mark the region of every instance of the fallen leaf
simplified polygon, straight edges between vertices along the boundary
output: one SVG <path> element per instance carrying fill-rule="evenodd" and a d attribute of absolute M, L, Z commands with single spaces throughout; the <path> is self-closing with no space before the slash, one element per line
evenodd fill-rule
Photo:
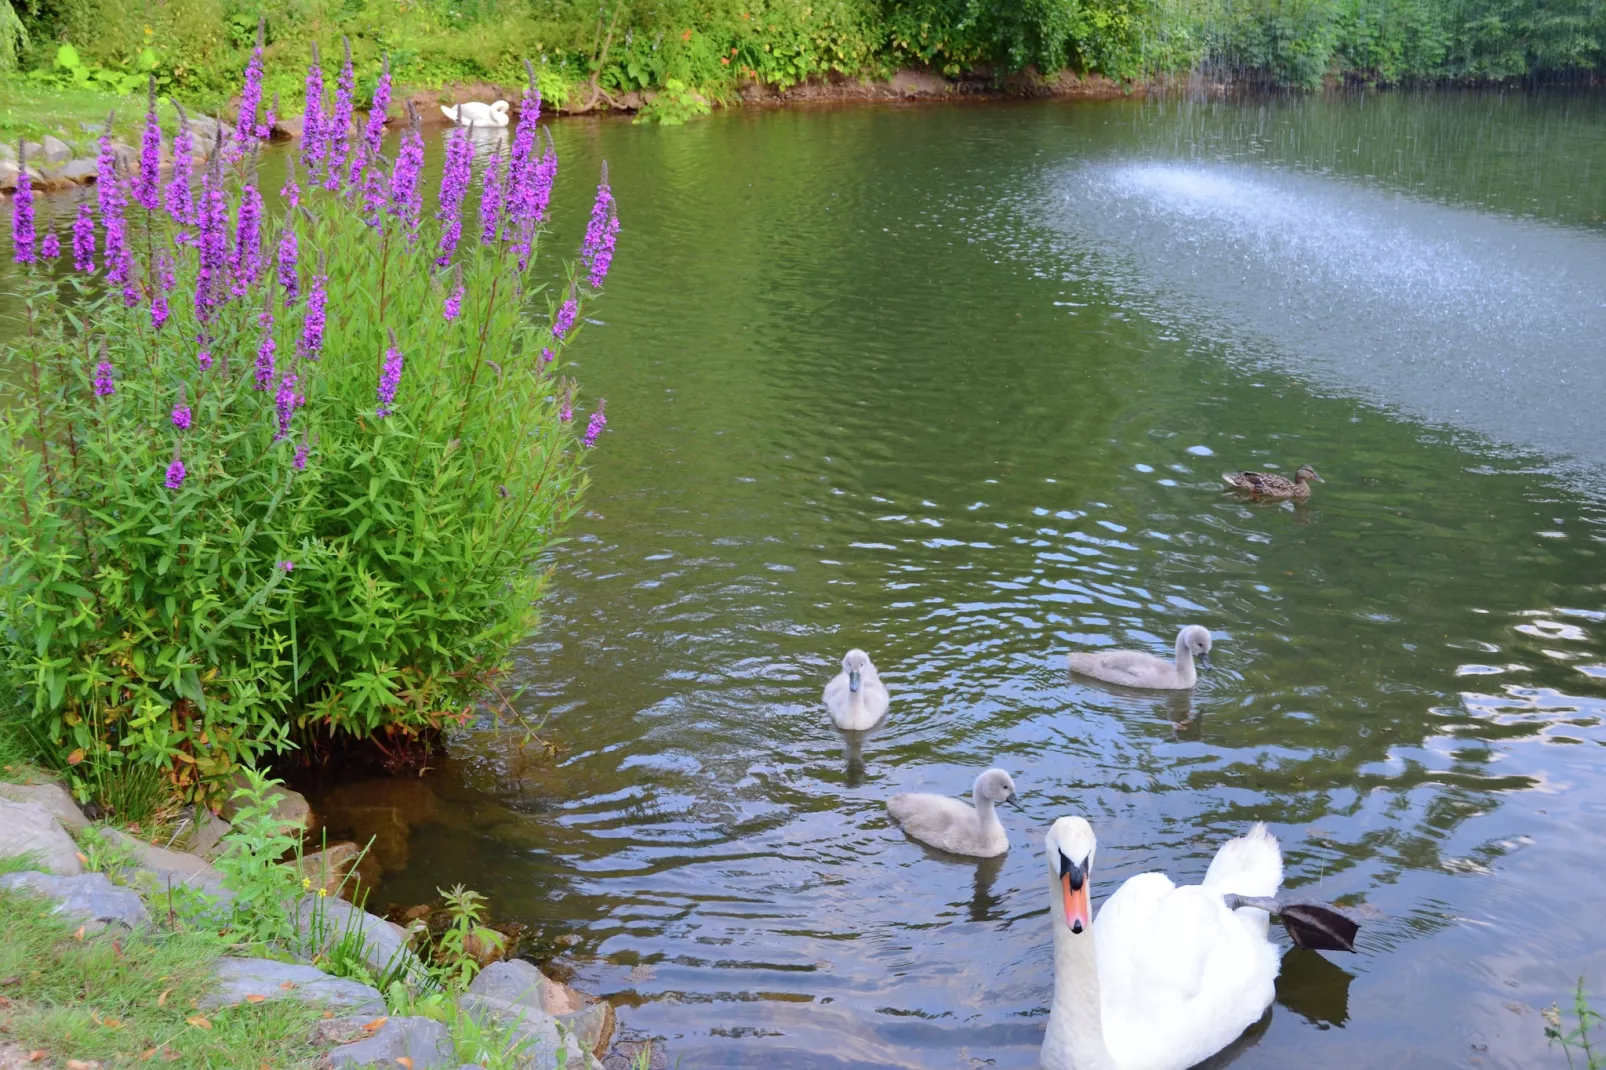
<path fill-rule="evenodd" d="M 365 1024 L 363 1028 L 370 1033 L 374 1032 L 385 1025 L 388 1020 L 387 1016 L 381 1016 Z"/>
<path fill-rule="evenodd" d="M 156 1054 L 158 1049 L 153 1047 L 143 1052 L 140 1057 L 141 1061 L 150 1061 Z"/>
<path fill-rule="evenodd" d="M 76 857 L 81 865 L 87 866 L 89 862 L 88 856 L 81 852 L 75 852 Z"/>
<path fill-rule="evenodd" d="M 412 1070 L 413 1066 L 413 1061 L 411 1058 L 403 1056 L 395 1059 L 395 1063 L 406 1068 L 406 1070 Z"/>
<path fill-rule="evenodd" d="M 205 1030 L 211 1030 L 213 1026 L 211 1022 L 203 1016 L 196 1015 L 186 1019 L 187 1023 L 198 1028 Z"/>
<path fill-rule="evenodd" d="M 296 987 L 296 983 L 291 981 L 285 981 L 280 984 L 279 987 L 284 990 L 291 990 Z"/>
<path fill-rule="evenodd" d="M 123 1023 L 119 1020 L 114 1018 L 103 1019 L 101 1024 L 105 1027 L 111 1029 L 116 1029 L 121 1028 Z"/>
<path fill-rule="evenodd" d="M 66 1064 L 67 1070 L 97 1070 L 101 1065 L 97 1062 L 88 1062 L 77 1060 L 68 1060 Z"/>
<path fill-rule="evenodd" d="M 83 941 L 85 937 L 86 926 L 80 925 L 74 934 L 74 938 L 79 941 Z"/>
<path fill-rule="evenodd" d="M 335 1016 L 332 1011 L 326 1011 L 321 1015 L 325 1019 L 331 1019 Z"/>
<path fill-rule="evenodd" d="M 6 997 L 0 995 L 0 1007 L 9 1006 L 11 1001 Z"/>
<path fill-rule="evenodd" d="M 67 760 L 68 764 L 74 766 L 81 763 L 84 759 L 85 753 L 82 748 L 77 748 L 68 755 Z"/>
<path fill-rule="evenodd" d="M 268 998 L 262 995 L 253 993 L 246 996 L 246 1001 L 250 1003 L 259 1003 L 264 1001 Z"/>
<path fill-rule="evenodd" d="M 44 1050 L 33 1050 L 28 1057 L 29 1061 L 36 1062 L 45 1058 L 47 1054 Z"/>
<path fill-rule="evenodd" d="M 115 956 L 119 959 L 124 958 L 123 948 L 120 939 L 114 939 L 111 946 Z"/>
<path fill-rule="evenodd" d="M 172 990 L 172 989 L 168 988 L 159 995 L 156 1001 L 156 1007 L 164 1007 Z M 152 1049 L 153 1053 L 156 1049 Z"/>

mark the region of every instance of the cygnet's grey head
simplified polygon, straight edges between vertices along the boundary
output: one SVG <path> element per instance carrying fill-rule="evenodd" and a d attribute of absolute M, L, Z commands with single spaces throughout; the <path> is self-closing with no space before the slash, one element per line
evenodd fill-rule
<path fill-rule="evenodd" d="M 875 676 L 875 667 L 865 652 L 856 648 L 849 651 L 842 660 L 842 669 L 848 674 L 850 692 L 857 692 L 861 685 L 862 676 L 866 671 Z"/>
<path fill-rule="evenodd" d="M 1317 473 L 1313 467 L 1307 464 L 1299 467 L 1295 474 L 1295 483 L 1301 483 L 1309 481 L 1320 482 L 1326 482 Z"/>
<path fill-rule="evenodd" d="M 1090 886 L 1096 848 L 1096 838 L 1090 824 L 1079 815 L 1059 818 L 1049 830 L 1045 840 L 1046 859 L 1052 882 L 1056 888 L 1056 900 L 1063 908 L 1063 923 L 1072 935 L 1080 934 L 1091 928 Z"/>
<path fill-rule="evenodd" d="M 1211 668 L 1209 655 L 1212 645 L 1209 629 L 1199 625 L 1190 625 L 1183 628 L 1179 636 L 1179 644 L 1199 659 L 1201 666 L 1206 669 Z"/>
<path fill-rule="evenodd" d="M 985 799 L 995 804 L 1016 802 L 1016 789 L 1010 774 L 1001 768 L 990 768 L 979 775 L 975 781 L 974 793 L 978 798 Z"/>

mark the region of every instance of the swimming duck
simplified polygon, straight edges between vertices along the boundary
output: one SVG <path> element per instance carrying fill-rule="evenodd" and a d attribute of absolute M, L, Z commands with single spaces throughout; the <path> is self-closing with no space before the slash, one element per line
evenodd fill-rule
<path fill-rule="evenodd" d="M 1208 669 L 1212 641 L 1208 629 L 1198 625 L 1187 625 L 1178 632 L 1175 649 L 1175 663 L 1169 663 L 1147 652 L 1126 650 L 1070 653 L 1068 661 L 1071 671 L 1109 683 L 1135 688 L 1185 690 L 1195 687 L 1197 678 L 1193 655 L 1198 655 L 1200 665 Z"/>
<path fill-rule="evenodd" d="M 824 702 L 837 728 L 850 731 L 862 731 L 873 727 L 885 715 L 889 702 L 889 694 L 869 656 L 861 650 L 852 649 L 842 659 L 842 671 L 828 683 L 824 691 Z"/>
<path fill-rule="evenodd" d="M 1224 472 L 1221 476 L 1228 486 L 1235 490 L 1259 497 L 1279 499 L 1308 499 L 1311 494 L 1311 482 L 1325 482 L 1310 465 L 1302 465 L 1297 470 L 1292 480 L 1276 474 L 1247 471 Z"/>
<path fill-rule="evenodd" d="M 979 774 L 974 783 L 972 795 L 974 807 L 958 799 L 927 793 L 896 794 L 887 803 L 888 812 L 910 837 L 949 853 L 988 858 L 1004 854 L 1010 848 L 1007 835 L 996 813 L 996 804 L 1015 801 L 1015 787 L 1009 774 L 1004 769 L 992 768 Z"/>
<path fill-rule="evenodd" d="M 505 100 L 498 100 L 490 104 L 472 101 L 464 102 L 454 106 L 441 106 L 442 113 L 452 122 L 465 126 L 482 126 L 505 127 L 509 124 L 509 103 Z"/>

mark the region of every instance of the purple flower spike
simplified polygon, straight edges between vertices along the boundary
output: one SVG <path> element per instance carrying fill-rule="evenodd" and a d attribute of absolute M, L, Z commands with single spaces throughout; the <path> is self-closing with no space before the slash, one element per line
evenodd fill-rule
<path fill-rule="evenodd" d="M 581 251 L 581 259 L 588 271 L 588 282 L 593 289 L 601 287 L 611 264 L 619 226 L 615 204 L 609 183 L 606 163 L 604 162 L 600 181 Z"/>
<path fill-rule="evenodd" d="M 422 187 L 420 179 L 424 160 L 424 145 L 421 132 L 421 119 L 409 104 L 410 122 L 408 130 L 403 134 L 395 165 L 392 170 L 390 189 L 390 215 L 403 221 L 407 229 L 409 246 L 416 243 L 422 212 Z"/>
<path fill-rule="evenodd" d="M 53 260 L 59 257 L 61 253 L 60 241 L 55 231 L 48 232 L 40 244 L 39 256 L 47 260 Z"/>
<path fill-rule="evenodd" d="M 555 359 L 555 352 L 550 348 L 543 347 L 539 359 L 539 366 L 542 371 Z"/>
<path fill-rule="evenodd" d="M 167 468 L 165 484 L 168 490 L 180 490 L 187 475 L 186 469 L 181 459 L 176 456 Z"/>
<path fill-rule="evenodd" d="M 259 135 L 258 113 L 262 98 L 263 50 L 265 23 L 260 17 L 255 44 L 245 72 L 237 121 L 233 141 L 229 148 L 231 159 L 236 159 L 243 154 L 246 143 L 266 135 Z"/>
<path fill-rule="evenodd" d="M 93 386 L 95 396 L 100 397 L 109 396 L 116 394 L 115 370 L 112 364 L 102 359 L 97 365 Z"/>
<path fill-rule="evenodd" d="M 89 202 L 85 201 L 80 203 L 72 228 L 72 248 L 75 270 L 87 273 L 95 271 L 94 253 L 95 249 L 95 225 L 94 212 Z"/>
<path fill-rule="evenodd" d="M 503 188 L 500 177 L 500 168 L 501 162 L 499 154 L 493 154 L 487 163 L 482 178 L 482 190 L 480 203 L 481 241 L 483 245 L 494 245 L 498 236 L 503 208 Z"/>
<path fill-rule="evenodd" d="M 310 443 L 303 437 L 303 441 L 298 445 L 293 458 L 292 463 L 293 468 L 298 471 L 305 470 L 310 450 Z"/>
<path fill-rule="evenodd" d="M 123 184 L 116 167 L 116 154 L 109 134 L 115 117 L 114 112 L 106 121 L 106 133 L 100 139 L 97 166 L 96 194 L 103 236 L 102 253 L 110 284 L 121 285 L 126 279 L 118 275 L 124 261 L 123 253 L 126 247 Z"/>
<path fill-rule="evenodd" d="M 291 209 L 299 207 L 301 199 L 301 191 L 297 178 L 294 157 L 287 157 L 287 170 L 285 184 L 281 187 L 280 194 Z"/>
<path fill-rule="evenodd" d="M 298 377 L 292 373 L 286 373 L 282 378 L 275 396 L 275 403 L 278 422 L 278 429 L 273 441 L 279 441 L 288 437 L 291 424 L 295 410 L 304 404 L 304 396 L 297 391 Z"/>
<path fill-rule="evenodd" d="M 134 271 L 134 260 L 132 252 L 125 247 L 121 255 L 121 263 L 115 270 L 108 273 L 108 279 L 120 278 L 122 282 L 121 294 L 125 308 L 131 308 L 139 304 L 142 292 Z"/>
<path fill-rule="evenodd" d="M 174 140 L 172 174 L 164 193 L 164 204 L 171 218 L 182 227 L 195 224 L 195 205 L 191 187 L 192 177 L 193 139 L 186 114 L 178 107 L 179 128 Z M 181 229 L 179 240 L 187 243 L 189 235 Z"/>
<path fill-rule="evenodd" d="M 170 313 L 169 300 L 165 293 L 157 293 L 152 296 L 150 307 L 150 316 L 153 329 L 160 331 L 169 317 Z"/>
<path fill-rule="evenodd" d="M 326 149 L 325 143 L 323 107 L 324 84 L 317 44 L 313 42 L 311 62 L 307 71 L 305 86 L 306 109 L 303 120 L 302 159 L 308 173 L 310 183 L 315 183 L 324 159 Z"/>
<path fill-rule="evenodd" d="M 467 129 L 460 128 L 448 135 L 445 161 L 436 216 L 441 223 L 441 235 L 437 251 L 436 265 L 444 266 L 450 262 L 461 234 L 461 208 L 463 199 L 472 180 L 472 146 Z"/>
<path fill-rule="evenodd" d="M 352 121 L 354 78 L 349 39 L 345 39 L 345 60 L 337 78 L 335 102 L 327 124 L 322 131 L 326 169 L 325 189 L 339 190 L 349 150 L 348 139 Z"/>
<path fill-rule="evenodd" d="M 560 422 L 565 423 L 573 422 L 573 415 L 572 398 L 566 393 L 560 404 L 559 416 Z"/>
<path fill-rule="evenodd" d="M 19 170 L 13 202 L 13 225 L 14 261 L 18 263 L 32 263 L 36 260 L 35 245 L 34 205 L 30 177 L 26 169 L 26 155 L 19 157 Z"/>
<path fill-rule="evenodd" d="M 198 253 L 199 267 L 195 295 L 196 318 L 203 323 L 210 318 L 212 311 L 221 301 L 221 291 L 226 282 L 228 262 L 227 249 L 228 205 L 224 187 L 221 154 L 214 154 L 211 165 L 203 179 L 198 221 Z"/>
<path fill-rule="evenodd" d="M 133 194 L 136 202 L 150 212 L 158 211 L 161 206 L 159 183 L 160 155 L 162 137 L 157 111 L 155 82 L 153 74 L 148 81 L 148 107 L 142 139 L 139 172 L 134 181 Z"/>
<path fill-rule="evenodd" d="M 465 290 L 462 278 L 461 266 L 459 265 L 455 274 L 455 287 L 447 297 L 444 308 L 444 318 L 449 322 L 455 321 L 461 313 L 461 307 L 465 294 Z"/>
<path fill-rule="evenodd" d="M 367 153 L 370 158 L 378 156 L 381 150 L 390 100 L 391 78 L 387 53 L 382 59 L 382 69 L 373 96 L 365 128 L 365 138 Z M 356 162 L 349 180 L 355 181 Z"/>
<path fill-rule="evenodd" d="M 293 304 L 299 295 L 298 255 L 298 241 L 295 231 L 286 224 L 278 243 L 276 256 L 278 281 L 284 291 L 286 304 Z"/>
<path fill-rule="evenodd" d="M 263 210 L 262 198 L 252 181 L 248 180 L 242 188 L 236 226 L 235 242 L 229 264 L 233 279 L 231 294 L 237 297 L 245 295 L 260 276 L 262 267 L 260 226 Z"/>
<path fill-rule="evenodd" d="M 175 404 L 171 412 L 171 421 L 176 428 L 182 431 L 188 431 L 192 423 L 192 412 L 186 401 L 185 395 L 181 392 L 180 399 Z"/>
<path fill-rule="evenodd" d="M 282 560 L 277 563 L 277 567 L 288 573 L 292 572 L 295 566 L 293 562 L 289 560 Z"/>
<path fill-rule="evenodd" d="M 596 444 L 597 440 L 607 423 L 605 412 L 605 399 L 599 399 L 596 409 L 590 417 L 587 428 L 582 439 L 582 446 L 587 449 L 593 448 Z"/>
<path fill-rule="evenodd" d="M 561 341 L 573 327 L 577 319 L 578 305 L 577 300 L 571 295 L 560 307 L 554 319 L 551 330 L 555 341 Z"/>
<path fill-rule="evenodd" d="M 267 141 L 271 139 L 272 131 L 277 124 L 279 104 L 279 96 L 275 93 L 262 123 L 257 125 L 256 134 L 259 140 Z"/>
<path fill-rule="evenodd" d="M 265 392 L 274 380 L 276 368 L 276 343 L 271 332 L 271 325 L 264 334 L 258 348 L 255 364 L 255 389 Z"/>
<path fill-rule="evenodd" d="M 308 294 L 302 332 L 298 350 L 305 359 L 317 361 L 323 344 L 326 319 L 325 311 L 327 299 L 327 277 L 323 261 L 320 255 L 319 271 L 312 279 Z"/>
<path fill-rule="evenodd" d="M 403 371 L 403 356 L 396 346 L 394 334 L 390 333 L 390 347 L 386 351 L 380 379 L 377 390 L 378 404 L 375 416 L 382 418 L 390 416 Z"/>
<path fill-rule="evenodd" d="M 210 369 L 213 363 L 213 359 L 210 349 L 210 339 L 203 333 L 197 337 L 197 343 L 199 347 L 197 358 L 198 369 L 203 372 Z"/>

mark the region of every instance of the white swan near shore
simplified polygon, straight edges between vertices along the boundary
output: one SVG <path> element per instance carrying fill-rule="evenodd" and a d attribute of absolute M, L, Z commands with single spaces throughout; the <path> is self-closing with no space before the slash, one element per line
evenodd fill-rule
<path fill-rule="evenodd" d="M 1262 823 L 1220 847 L 1200 885 L 1177 886 L 1162 873 L 1144 873 L 1127 880 L 1100 908 L 1095 925 L 1090 902 L 1097 839 L 1086 819 L 1072 816 L 1057 820 L 1046 837 L 1055 966 L 1054 996 L 1041 1053 L 1042 1070 L 1186 1070 L 1228 1045 L 1259 1019 L 1274 998 L 1279 962 L 1277 947 L 1267 940 L 1269 913 L 1252 906 L 1228 907 L 1228 895 L 1273 898 L 1282 880 L 1282 862 L 1278 842 Z"/>
<path fill-rule="evenodd" d="M 441 105 L 441 112 L 452 122 L 465 126 L 483 126 L 506 127 L 509 123 L 509 103 L 505 100 L 498 100 L 490 104 L 473 101 L 465 102 L 452 106 Z"/>

